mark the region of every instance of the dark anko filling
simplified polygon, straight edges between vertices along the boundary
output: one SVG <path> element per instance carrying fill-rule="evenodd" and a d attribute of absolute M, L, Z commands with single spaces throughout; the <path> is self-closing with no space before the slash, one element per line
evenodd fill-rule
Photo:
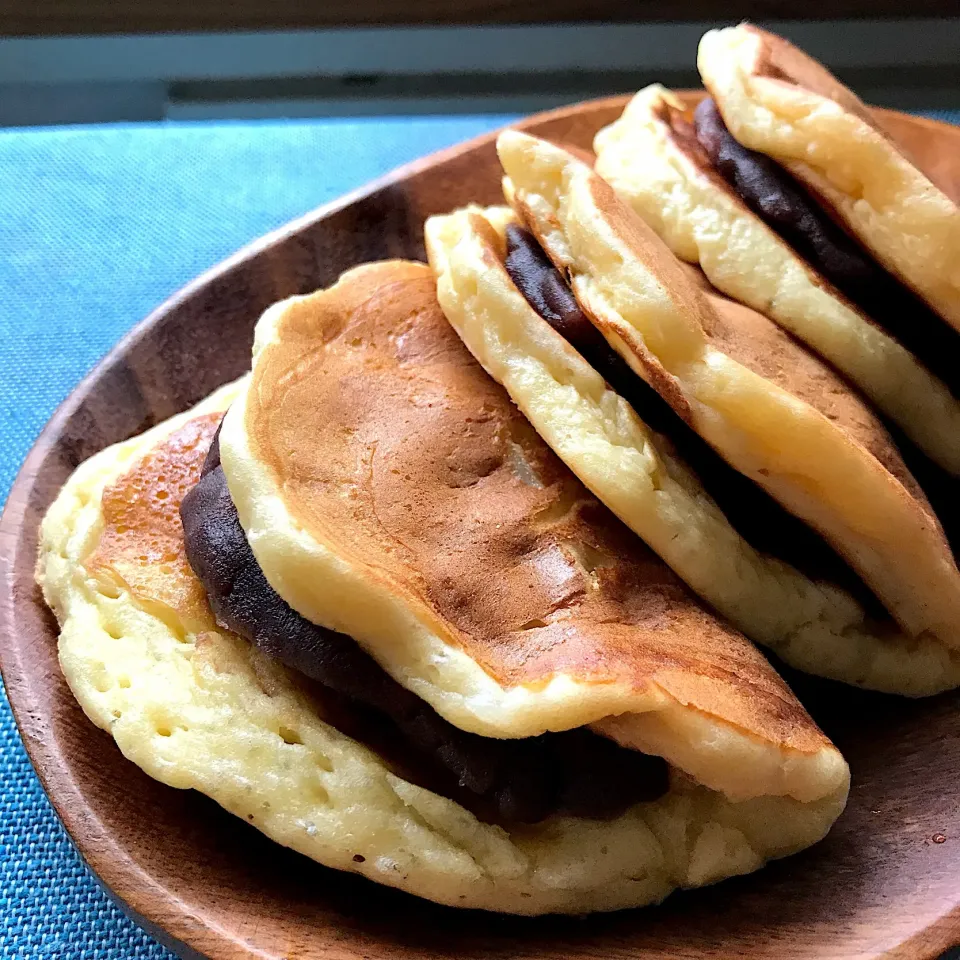
<path fill-rule="evenodd" d="M 563 336 L 632 408 L 649 427 L 669 438 L 682 458 L 696 473 L 733 526 L 756 550 L 781 558 L 814 579 L 840 583 L 880 616 L 883 608 L 842 558 L 817 533 L 778 504 L 765 490 L 731 466 L 690 427 L 651 386 L 633 372 L 583 313 L 570 289 L 529 231 L 511 224 L 507 229 L 506 271 L 535 311 Z"/>
<path fill-rule="evenodd" d="M 213 440 L 199 483 L 186 494 L 181 507 L 187 557 L 204 587 L 219 624 L 252 642 L 266 654 L 376 714 L 400 734 L 405 750 L 416 754 L 415 766 L 432 765 L 442 776 L 426 778 L 434 782 L 452 773 L 460 790 L 454 798 L 501 822 L 536 822 L 557 811 L 590 818 L 614 817 L 636 802 L 655 800 L 668 790 L 668 766 L 663 759 L 620 747 L 612 741 L 583 729 L 516 740 L 486 738 L 460 730 L 439 716 L 432 708 L 394 680 L 349 636 L 314 625 L 292 609 L 269 585 L 245 537 L 220 464 L 218 437 Z"/>
<path fill-rule="evenodd" d="M 902 344 L 945 383 L 956 396 L 960 396 L 960 335 L 873 259 L 862 247 L 831 220 L 815 199 L 776 162 L 739 144 L 727 129 L 713 99 L 706 99 L 695 108 L 694 123 L 697 140 L 714 166 L 745 204 L 841 293 Z M 957 493 L 957 480 L 918 449 L 895 423 L 886 423 L 906 463 L 931 502 L 955 554 L 960 546 L 960 498 Z"/>
<path fill-rule="evenodd" d="M 960 388 L 960 334 L 875 260 L 870 254 L 832 220 L 815 198 L 782 167 L 768 157 L 744 147 L 729 133 L 714 101 L 708 98 L 699 103 L 693 116 L 697 140 L 715 168 L 747 206 L 833 286 L 910 351 L 957 395 Z"/>

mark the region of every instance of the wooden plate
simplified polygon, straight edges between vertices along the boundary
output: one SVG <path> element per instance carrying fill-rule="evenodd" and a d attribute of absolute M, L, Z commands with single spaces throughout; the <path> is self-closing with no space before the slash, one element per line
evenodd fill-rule
<path fill-rule="evenodd" d="M 960 940 L 960 695 L 915 702 L 859 692 L 822 682 L 796 678 L 797 692 L 851 761 L 853 788 L 848 808 L 827 839 L 807 852 L 714 888 L 674 895 L 660 908 L 581 918 L 522 919 L 454 911 L 324 868 L 281 848 L 197 793 L 176 791 L 150 779 L 122 757 L 110 738 L 87 721 L 62 680 L 56 657 L 56 627 L 32 581 L 38 523 L 59 487 L 82 459 L 189 406 L 248 366 L 252 327 L 264 308 L 277 299 L 328 284 L 352 264 L 387 257 L 422 257 L 422 222 L 427 215 L 471 202 L 499 201 L 499 168 L 490 134 L 405 168 L 262 239 L 198 279 L 145 320 L 84 380 L 47 425 L 16 481 L 0 525 L 0 628 L 3 676 L 25 745 L 59 816 L 94 872 L 139 921 L 181 953 L 219 958 L 312 958 L 412 960 L 422 958 L 627 958 L 762 957 L 780 960 L 803 958 L 931 957 Z M 960 129 L 886 112 L 883 118 L 923 161 L 960 186 Z M 520 126 L 545 136 L 589 148 L 594 132 L 620 114 L 624 98 L 588 103 L 531 118 Z"/>

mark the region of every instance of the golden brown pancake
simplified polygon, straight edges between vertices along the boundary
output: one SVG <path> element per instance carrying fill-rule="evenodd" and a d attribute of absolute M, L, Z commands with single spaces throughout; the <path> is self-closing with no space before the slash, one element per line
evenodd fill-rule
<path fill-rule="evenodd" d="M 960 646 L 960 575 L 943 533 L 925 498 L 899 462 L 894 446 L 865 407 L 859 434 L 830 419 L 838 413 L 818 400 L 816 406 L 798 397 L 793 377 L 803 372 L 798 359 L 779 375 L 790 391 L 760 373 L 765 360 L 758 350 L 746 357 L 747 338 L 737 347 L 740 360 L 721 349 L 725 344 L 716 338 L 717 311 L 654 232 L 593 171 L 557 146 L 510 130 L 499 137 L 498 148 L 511 185 L 506 191 L 557 267 L 568 276 L 579 303 L 619 354 L 728 462 L 820 533 L 859 575 L 910 637 L 934 637 L 952 650 Z"/>
<path fill-rule="evenodd" d="M 560 672 L 596 682 L 644 688 L 659 670 L 696 671 L 707 689 L 747 673 L 758 690 L 774 678 L 749 646 L 696 602 L 669 569 L 585 491 L 472 358 L 434 305 L 432 273 L 419 264 L 390 269 L 391 285 L 381 285 L 375 275 L 342 287 L 337 298 L 294 306 L 275 328 L 276 341 L 257 360 L 245 410 L 251 451 L 271 469 L 294 523 L 322 542 L 336 541 L 354 562 L 361 562 L 448 625 L 460 648 L 503 687 L 542 685 Z M 731 721 L 752 730 L 755 724 L 739 706 Z"/>
<path fill-rule="evenodd" d="M 743 169 L 725 144 L 745 152 L 726 134 L 721 143 L 727 165 L 736 173 L 735 185 L 719 173 L 697 138 L 693 113 L 664 88 L 654 85 L 638 92 L 617 121 L 596 135 L 597 170 L 680 258 L 699 264 L 714 285 L 728 295 L 766 314 L 817 352 L 858 385 L 883 414 L 896 423 L 913 443 L 951 475 L 960 474 L 960 451 L 954 441 L 960 427 L 960 404 L 952 394 L 956 376 L 950 365 L 953 331 L 934 315 L 927 322 L 916 314 L 927 309 L 903 290 L 879 267 L 836 247 L 832 239 L 838 232 L 818 228 L 823 217 L 810 210 L 812 202 L 783 170 L 762 155 L 750 154 Z M 807 254 L 819 257 L 820 269 L 791 246 L 789 238 L 801 237 Z M 849 299 L 822 274 L 827 269 L 849 292 Z M 753 209 L 738 195 L 736 188 L 751 190 Z M 871 281 L 878 273 L 886 279 L 882 285 Z M 868 303 L 881 311 L 871 318 Z"/>
<path fill-rule="evenodd" d="M 469 356 L 437 305 L 432 272 L 422 264 L 391 262 L 351 270 L 330 290 L 288 301 L 266 314 L 258 327 L 251 384 L 225 418 L 220 440 L 222 466 L 250 547 L 272 587 L 307 620 L 351 636 L 391 675 L 457 727 L 484 735 L 523 737 L 592 724 L 601 731 L 608 717 L 619 716 L 615 738 L 640 747 L 674 710 L 677 721 L 694 709 L 729 727 L 812 758 L 818 756 L 814 743 L 791 739 L 803 729 L 785 708 L 782 687 L 761 656 L 737 632 L 705 611 L 662 562 L 615 520 L 565 469 L 499 388 Z M 766 774 L 745 770 L 716 772 L 726 788 L 746 794 L 772 789 Z M 709 776 L 695 755 L 684 769 L 696 776 Z"/>
<path fill-rule="evenodd" d="M 462 731 L 445 720 L 425 702 L 388 675 L 351 637 L 311 623 L 289 607 L 268 583 L 251 550 L 230 496 L 216 440 L 211 446 L 197 483 L 183 499 L 180 512 L 187 558 L 207 592 L 207 598 L 219 624 L 255 644 L 264 653 L 314 681 L 355 707 L 375 714 L 374 728 L 391 733 L 387 741 L 409 758 L 418 758 L 418 767 L 431 776 L 424 782 L 493 823 L 537 823 L 555 813 L 593 819 L 612 819 L 638 803 L 656 800 L 668 792 L 670 771 L 663 758 L 620 748 L 614 742 L 583 729 L 518 740 L 493 739 Z"/>
<path fill-rule="evenodd" d="M 731 133 L 741 144 L 774 158 L 807 187 L 873 255 L 889 271 L 931 305 L 952 326 L 960 330 L 960 212 L 954 187 L 933 169 L 923 171 L 904 146 L 894 140 L 860 100 L 821 65 L 782 38 L 745 23 L 737 27 L 710 31 L 701 40 L 698 56 L 699 70 Z"/>
<path fill-rule="evenodd" d="M 837 373 L 804 348 L 786 332 L 752 309 L 721 296 L 706 294 L 712 310 L 704 319 L 708 341 L 713 347 L 815 409 L 876 458 L 928 515 L 932 515 L 929 503 L 914 477 L 910 473 L 889 433 L 877 416 Z"/>
<path fill-rule="evenodd" d="M 436 308 L 431 275 L 424 266 L 390 263 L 351 272 L 330 291 L 284 303 L 258 329 L 257 358 L 270 365 L 270 326 L 290 313 L 305 350 L 272 384 L 279 391 L 293 380 L 332 378 L 361 406 L 338 409 L 341 431 L 367 436 L 378 423 L 390 459 L 358 458 L 352 477 L 334 476 L 342 496 L 364 519 L 339 514 L 341 552 L 305 572 L 318 589 L 341 568 L 332 611 L 349 610 L 360 592 L 382 612 L 385 585 L 395 592 L 400 566 L 358 567 L 357 552 L 418 556 L 418 542 L 449 545 L 469 529 L 439 508 L 434 531 L 431 510 L 412 497 L 431 497 L 447 487 L 458 508 L 489 525 L 487 539 L 472 531 L 468 545 L 487 562 L 501 555 L 492 545 L 501 535 L 526 575 L 510 581 L 520 594 L 532 587 L 542 619 L 564 621 L 563 629 L 527 623 L 520 635 L 502 634 L 503 651 L 470 623 L 482 574 L 461 563 L 466 609 L 457 629 L 483 637 L 474 648 L 503 675 L 538 678 L 526 690 L 531 699 L 554 687 L 553 714 L 565 706 L 554 685 L 559 676 L 579 695 L 598 677 L 644 715 L 611 717 L 609 735 L 667 757 L 673 767 L 668 793 L 606 822 L 563 816 L 514 830 L 485 824 L 457 803 L 400 777 L 390 763 L 342 731 L 295 679 L 210 618 L 177 538 L 179 497 L 200 474 L 200 452 L 212 434 L 213 416 L 232 401 L 236 387 L 133 441 L 108 449 L 77 469 L 43 522 L 38 578 L 61 623 L 60 653 L 65 675 L 89 717 L 112 734 L 126 755 L 166 784 L 201 790 L 275 839 L 320 861 L 452 905 L 531 914 L 615 909 L 659 900 L 676 886 L 694 886 L 758 868 L 768 857 L 785 855 L 819 839 L 843 808 L 849 775 L 841 758 L 762 658 L 732 630 L 705 614 L 673 577 L 572 480 L 523 423 L 513 432 L 514 408 L 479 372 Z M 345 381 L 366 369 L 385 403 L 415 442 L 420 430 L 452 429 L 454 412 L 478 417 L 449 443 L 413 444 L 424 465 L 389 443 L 395 423 Z M 420 526 L 402 523 L 386 509 L 379 527 L 363 507 L 371 490 L 378 515 L 382 488 L 370 479 L 379 471 L 408 471 L 409 485 L 391 491 L 397 503 L 420 511 Z M 451 616 L 459 594 L 439 578 L 433 617 Z M 325 410 L 314 406 L 299 436 L 304 445 L 324 435 Z M 411 636 L 394 632 L 395 623 L 381 623 L 380 652 L 387 659 Z M 429 664 L 440 680 L 460 665 L 452 648 Z M 220 440 L 226 458 L 230 424 L 251 388 L 242 383 Z M 478 508 L 489 496 L 505 498 L 500 520 Z M 319 491 L 334 473 L 309 457 Z M 526 616 L 527 600 L 503 601 L 509 617 Z M 635 657 L 624 638 L 631 632 L 651 649 Z M 361 355 L 335 364 L 339 347 Z M 524 504 L 535 512 L 524 523 L 516 513 Z M 329 363 L 318 367 L 313 357 L 325 351 Z M 701 650 L 693 651 L 692 632 L 699 631 Z M 334 299 L 344 312 L 325 310 Z"/>
<path fill-rule="evenodd" d="M 211 441 L 222 418 L 222 412 L 213 412 L 190 419 L 149 452 L 116 482 L 105 489 L 100 503 L 105 524 L 96 548 L 85 562 L 86 570 L 103 583 L 124 584 L 141 602 L 155 602 L 170 608 L 186 623 L 206 622 L 211 616 L 204 589 L 193 574 L 185 553 L 179 508 L 184 495 L 195 484 Z"/>
<path fill-rule="evenodd" d="M 842 587 L 848 575 L 824 542 L 723 461 L 621 360 L 580 311 L 569 290 L 534 241 L 524 241 L 512 215 L 505 208 L 469 209 L 427 220 L 426 237 L 441 304 L 452 325 L 486 370 L 503 385 L 537 430 L 584 484 L 650 545 L 700 595 L 748 635 L 800 670 L 870 688 L 921 696 L 953 687 L 960 681 L 960 658 L 935 638 L 913 638 L 862 605 Z M 709 289 L 701 274 L 687 267 L 690 281 L 704 291 Z M 778 336 L 769 350 L 776 365 Z"/>
<path fill-rule="evenodd" d="M 704 293 L 691 280 L 670 252 L 615 195 L 611 187 L 598 176 L 589 179 L 590 200 L 611 231 L 640 259 L 668 292 L 672 308 L 699 327 L 707 344 L 817 410 L 853 440 L 872 454 L 902 485 L 919 510 L 937 524 L 923 492 L 905 466 L 901 456 L 882 422 L 836 373 L 760 313 L 725 298 Z M 644 376 L 687 422 L 695 420 L 691 400 L 652 350 L 636 353 L 636 361 L 644 365 Z M 520 196 L 517 200 L 523 220 L 537 233 L 539 221 Z M 663 337 L 660 349 L 669 354 L 671 347 L 668 337 Z"/>
<path fill-rule="evenodd" d="M 900 482 L 919 510 L 936 523 L 927 501 L 881 421 L 838 374 L 758 312 L 723 297 L 707 294 L 695 285 L 670 252 L 615 195 L 611 187 L 599 177 L 592 177 L 589 183 L 590 200 L 610 228 L 664 286 L 673 308 L 702 329 L 706 344 L 818 411 L 860 446 L 866 449 Z M 693 403 L 672 375 L 651 351 L 636 354 L 647 378 L 687 422 L 694 422 Z M 519 198 L 523 219 L 536 230 L 537 221 Z M 662 349 L 669 353 L 669 338 L 664 337 Z"/>

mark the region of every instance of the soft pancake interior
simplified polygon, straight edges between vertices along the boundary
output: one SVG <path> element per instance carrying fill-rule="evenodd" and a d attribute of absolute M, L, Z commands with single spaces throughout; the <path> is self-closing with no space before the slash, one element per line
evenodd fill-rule
<path fill-rule="evenodd" d="M 558 147 L 519 133 L 508 132 L 500 136 L 499 149 L 521 213 L 558 267 L 568 272 L 578 300 L 610 342 L 635 369 L 730 462 L 820 532 L 842 554 L 911 635 L 931 634 L 949 645 L 959 645 L 960 576 L 936 518 L 882 425 L 835 375 L 770 324 L 768 343 L 784 339 L 773 362 L 754 346 L 756 335 L 740 336 L 731 321 L 742 322 L 746 314 L 728 310 L 722 318 L 653 231 L 625 205 L 594 172 Z M 778 366 L 789 355 L 789 367 Z"/>
<path fill-rule="evenodd" d="M 697 140 L 693 113 L 666 89 L 654 84 L 633 97 L 621 117 L 595 137 L 596 169 L 681 258 L 699 264 L 717 289 L 766 314 L 817 351 L 863 390 L 870 400 L 926 454 L 950 474 L 960 474 L 960 452 L 954 440 L 960 428 L 960 404 L 945 384 L 917 361 L 913 348 L 952 384 L 956 375 L 950 359 L 956 334 L 938 318 L 915 324 L 917 298 L 889 295 L 890 275 L 843 239 L 837 248 L 838 227 L 826 223 L 814 200 L 773 161 L 746 149 L 722 130 L 707 128 L 719 166 Z M 832 266 L 829 274 L 851 294 L 870 292 L 867 312 L 849 300 L 820 271 Z M 884 285 L 873 282 L 879 273 L 888 279 Z M 850 277 L 857 286 L 853 291 L 842 277 Z M 891 330 L 902 336 L 903 344 L 889 334 Z M 752 198 L 748 204 L 737 191 Z"/>
<path fill-rule="evenodd" d="M 960 680 L 960 659 L 936 638 L 913 638 L 894 628 L 890 620 L 874 621 L 850 595 L 825 581 L 816 581 L 751 544 L 720 510 L 703 481 L 678 456 L 675 444 L 658 432 L 677 420 L 672 410 L 648 404 L 648 392 L 628 388 L 622 395 L 611 385 L 623 380 L 623 363 L 610 363 L 607 343 L 582 335 L 582 325 L 570 312 L 563 282 L 556 274 L 554 289 L 534 284 L 522 293 L 506 270 L 510 247 L 506 235 L 514 219 L 507 208 L 467 209 L 426 222 L 428 255 L 437 275 L 438 297 L 451 324 L 488 373 L 501 383 L 548 444 L 593 492 L 652 547 L 698 593 L 754 639 L 774 649 L 786 662 L 808 672 L 880 690 L 918 695 L 955 687 Z M 643 415 L 656 414 L 652 430 L 630 405 L 639 398 Z M 743 503 L 737 523 L 749 514 L 749 503 Z"/>
<path fill-rule="evenodd" d="M 902 146 L 893 140 L 857 97 L 822 66 L 782 38 L 745 23 L 737 27 L 710 31 L 701 39 L 697 62 L 705 85 L 715 99 L 729 130 L 741 144 L 775 158 L 822 200 L 883 265 L 931 305 L 949 323 L 960 330 L 960 210 L 947 182 L 934 171 L 923 172 Z"/>
<path fill-rule="evenodd" d="M 866 312 L 865 322 L 877 322 L 940 378 L 940 384 L 921 384 L 928 390 L 903 428 L 891 428 L 898 447 L 932 505 L 955 553 L 960 542 L 960 511 L 956 473 L 939 465 L 953 465 L 957 432 L 953 422 L 960 407 L 955 398 L 960 387 L 960 333 L 942 321 L 930 308 L 889 274 L 823 213 L 814 199 L 781 168 L 766 157 L 740 146 L 726 129 L 713 101 L 706 99 L 696 108 L 695 137 L 711 161 L 730 180 L 730 188 L 757 212 L 825 277 L 824 285 L 832 287 Z M 949 419 L 938 415 L 935 409 L 933 426 L 940 424 L 950 435 L 946 457 L 939 442 L 931 449 L 933 460 L 908 439 L 917 418 L 931 415 L 926 401 L 939 401 L 943 385 L 950 391 Z M 908 386 L 917 378 L 917 369 L 907 371 Z M 690 136 L 680 125 L 677 142 Z"/>
<path fill-rule="evenodd" d="M 960 384 L 956 361 L 960 353 L 960 334 L 941 320 L 930 308 L 893 277 L 833 221 L 812 196 L 780 166 L 762 154 L 743 147 L 730 135 L 714 102 L 708 97 L 697 106 L 691 128 L 684 129 L 683 120 L 673 115 L 671 125 L 676 143 L 685 143 L 688 151 L 694 152 L 691 136 L 700 149 L 701 157 L 724 177 L 724 183 L 826 279 L 833 287 L 893 335 L 956 392 Z"/>
<path fill-rule="evenodd" d="M 200 465 L 199 447 L 237 391 L 233 384 L 195 408 L 142 436 L 107 449 L 79 467 L 58 496 L 42 524 L 38 579 L 61 624 L 60 659 L 67 681 L 91 721 L 109 732 L 125 755 L 152 776 L 173 787 L 197 789 L 273 839 L 327 865 L 451 905 L 525 914 L 611 910 L 658 901 L 677 886 L 696 886 L 757 868 L 769 857 L 786 855 L 820 838 L 843 807 L 844 784 L 830 797 L 810 804 L 773 796 L 736 804 L 679 776 L 666 797 L 606 822 L 557 816 L 542 824 L 508 831 L 479 821 L 463 807 L 398 775 L 395 766 L 342 731 L 344 713 L 250 644 L 219 627 L 207 611 L 178 539 L 178 498 L 196 480 Z"/>

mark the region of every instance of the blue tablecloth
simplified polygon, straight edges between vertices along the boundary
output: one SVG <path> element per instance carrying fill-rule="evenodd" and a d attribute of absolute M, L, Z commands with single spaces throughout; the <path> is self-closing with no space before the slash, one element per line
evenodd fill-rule
<path fill-rule="evenodd" d="M 0 131 L 0 501 L 4 500 L 15 473 L 43 424 L 84 373 L 138 320 L 190 278 L 258 235 L 406 161 L 503 124 L 509 118 L 488 116 L 348 121 L 181 124 Z M 5 698 L 0 698 L 0 960 L 51 958 L 62 960 L 157 960 L 170 954 L 137 929 L 104 895 L 75 854 L 48 803 L 22 749 Z M 960 123 L 960 112 L 944 117 Z"/>
<path fill-rule="evenodd" d="M 46 420 L 84 374 L 135 323 L 184 283 L 255 237 L 403 163 L 505 123 L 510 117 L 485 116 L 347 121 L 175 124 L 0 131 L 0 504 L 4 501 L 18 468 Z M 74 852 L 41 789 L 21 745 L 5 697 L 0 701 L 0 959 L 157 960 L 171 955 L 142 933 L 108 900 Z"/>

